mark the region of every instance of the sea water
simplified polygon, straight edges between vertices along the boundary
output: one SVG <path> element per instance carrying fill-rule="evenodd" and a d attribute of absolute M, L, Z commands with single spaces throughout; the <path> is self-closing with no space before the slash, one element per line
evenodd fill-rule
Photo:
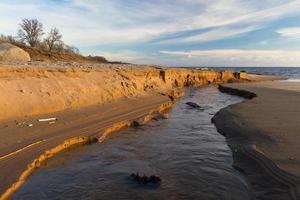
<path fill-rule="evenodd" d="M 211 68 L 214 69 L 226 70 L 239 71 L 244 71 L 255 74 L 268 75 L 272 75 L 286 77 L 287 79 L 294 80 L 300 80 L 300 67 L 235 67 L 231 68 L 227 67 L 220 67 L 218 68 Z"/>

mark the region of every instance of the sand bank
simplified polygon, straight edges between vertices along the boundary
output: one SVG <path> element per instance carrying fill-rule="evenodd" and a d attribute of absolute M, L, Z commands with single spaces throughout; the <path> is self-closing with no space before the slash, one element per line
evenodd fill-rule
<path fill-rule="evenodd" d="M 220 72 L 209 70 L 197 70 L 168 68 L 164 69 L 148 66 L 126 65 L 113 65 L 105 64 L 94 67 L 90 66 L 66 67 L 49 66 L 49 64 L 34 66 L 22 66 L 18 67 L 4 66 L 0 66 L 0 120 L 13 119 L 17 117 L 27 116 L 55 112 L 72 108 L 77 108 L 104 103 L 126 97 L 143 95 L 152 92 L 169 93 L 172 89 L 192 85 L 197 86 L 212 83 L 223 83 L 240 79 L 239 74 L 231 72 Z"/>
<path fill-rule="evenodd" d="M 19 188 L 26 179 L 33 171 L 36 168 L 40 166 L 42 162 L 63 150 L 77 144 L 84 144 L 93 142 L 102 141 L 112 132 L 124 127 L 132 126 L 132 124 L 143 123 L 154 117 L 159 117 L 159 113 L 171 107 L 172 103 L 168 97 L 156 94 L 150 94 L 142 97 L 119 100 L 114 102 L 96 106 L 92 106 L 76 110 L 54 113 L 50 114 L 18 119 L 26 124 L 16 125 L 14 121 L 6 121 L 0 129 L 0 137 L 1 141 L 0 148 L 1 155 L 0 162 L 0 172 L 1 180 L 0 191 L 4 195 L 0 198 L 4 199 L 11 195 L 15 190 Z M 54 116 L 58 119 L 55 123 L 45 122 L 38 122 L 38 119 L 51 117 Z M 30 128 L 28 124 L 34 124 Z"/>
<path fill-rule="evenodd" d="M 300 199 L 300 150 L 299 146 L 300 136 L 300 82 L 271 81 L 273 82 L 250 83 L 232 84 L 227 84 L 220 86 L 220 90 L 228 93 L 238 95 L 251 99 L 236 105 L 232 105 L 223 109 L 217 113 L 213 120 L 219 132 L 225 135 L 229 144 L 233 151 L 235 161 L 234 166 L 248 176 L 258 199 Z M 249 163 L 249 159 L 253 161 Z"/>

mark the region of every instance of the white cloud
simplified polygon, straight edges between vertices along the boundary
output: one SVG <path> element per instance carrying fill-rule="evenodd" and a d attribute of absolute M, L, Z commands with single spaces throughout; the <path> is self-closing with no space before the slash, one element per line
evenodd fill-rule
<path fill-rule="evenodd" d="M 267 0 L 263 1 L 259 0 L 246 1 L 242 0 L 183 0 L 161 1 L 152 1 L 90 0 L 70 0 L 62 4 L 47 3 L 35 0 L 30 0 L 25 2 L 21 1 L 14 3 L 5 0 L 0 2 L 0 27 L 2 32 L 11 34 L 16 32 L 16 27 L 22 18 L 27 17 L 36 17 L 45 23 L 48 27 L 55 26 L 59 28 L 64 35 L 66 42 L 83 47 L 86 46 L 116 43 L 126 43 L 139 42 L 159 37 L 164 34 L 210 28 L 209 32 L 183 39 L 182 41 L 192 42 L 218 40 L 223 38 L 233 37 L 258 29 L 272 21 L 287 16 L 297 14 L 300 9 L 300 0 L 295 0 L 291 1 L 285 0 L 279 0 L 273 1 Z"/>
<path fill-rule="evenodd" d="M 292 27 L 290 28 L 286 28 L 277 30 L 276 32 L 279 33 L 282 37 L 294 39 L 300 39 L 300 27 Z"/>
<path fill-rule="evenodd" d="M 164 40 L 157 43 L 161 44 L 180 43 L 188 43 L 201 42 L 216 41 L 218 40 L 231 38 L 243 35 L 243 34 L 248 33 L 252 31 L 258 30 L 260 28 L 257 26 L 247 26 L 249 27 L 237 28 L 229 28 L 223 27 L 214 29 L 200 34 L 181 38 L 179 38 Z"/>
<path fill-rule="evenodd" d="M 209 65 L 222 66 L 226 65 L 233 66 L 241 66 L 241 64 L 248 66 L 300 66 L 300 51 L 293 51 L 271 50 L 252 50 L 230 49 L 217 49 L 213 50 L 204 50 L 182 51 L 160 51 L 160 53 L 168 55 L 173 56 L 184 58 L 184 62 L 188 63 L 209 64 Z"/>
<path fill-rule="evenodd" d="M 180 43 L 203 42 L 220 40 L 222 39 L 226 39 L 242 35 L 263 28 L 266 24 L 283 17 L 286 16 L 292 15 L 298 12 L 300 8 L 300 1 L 294 1 L 279 5 L 273 7 L 260 10 L 253 10 L 249 9 L 248 11 L 244 7 L 240 7 L 236 5 L 231 7 L 227 5 L 223 2 L 222 8 L 227 8 L 230 7 L 232 12 L 228 11 L 227 16 L 232 16 L 231 18 L 221 15 L 217 18 L 209 14 L 205 17 L 198 20 L 198 22 L 201 22 L 201 19 L 206 20 L 211 22 L 211 18 L 214 23 L 210 24 L 206 24 L 208 28 L 209 27 L 216 27 L 213 29 L 200 34 L 196 34 L 191 36 L 186 36 L 173 39 L 168 39 L 163 41 L 157 42 L 161 44 Z M 236 16 L 235 9 L 240 10 L 244 8 L 242 11 L 246 13 Z M 205 24 L 204 21 L 202 24 Z M 216 11 L 216 9 L 213 10 Z"/>
<path fill-rule="evenodd" d="M 230 49 L 219 49 L 215 50 L 204 50 L 184 51 L 160 51 L 160 53 L 168 54 L 172 55 L 191 56 L 203 56 L 218 57 L 222 57 L 226 56 L 231 57 L 267 57 L 271 58 L 286 57 L 284 58 L 293 57 L 300 57 L 300 51 L 291 51 L 271 50 L 250 50 Z"/>
<path fill-rule="evenodd" d="M 122 50 L 124 51 L 116 52 L 110 52 L 104 51 L 95 53 L 92 55 L 102 56 L 106 58 L 107 60 L 112 61 L 120 61 L 125 62 L 136 63 L 143 59 L 144 57 L 143 55 L 137 52 L 129 50 Z"/>

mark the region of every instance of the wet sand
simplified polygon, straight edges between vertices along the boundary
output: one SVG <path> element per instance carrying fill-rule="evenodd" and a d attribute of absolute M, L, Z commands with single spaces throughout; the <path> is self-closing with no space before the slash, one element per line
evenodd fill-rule
<path fill-rule="evenodd" d="M 300 149 L 299 145 L 300 137 L 300 82 L 275 81 L 269 82 L 230 84 L 221 85 L 219 89 L 224 92 L 246 97 L 250 99 L 239 104 L 229 106 L 217 113 L 213 120 L 219 132 L 225 135 L 228 143 L 232 149 L 235 162 L 234 166 L 248 176 L 259 199 L 300 199 Z M 289 197 L 282 197 L 279 191 L 286 190 L 289 192 Z M 262 169 L 264 173 L 262 177 L 261 174 Z M 253 161 L 249 163 L 249 159 Z"/>
<path fill-rule="evenodd" d="M 140 123 L 153 117 L 165 109 L 171 108 L 172 103 L 168 97 L 157 94 L 149 94 L 136 98 L 127 98 L 109 103 L 98 105 L 80 109 L 72 110 L 49 114 L 17 119 L 13 121 L 3 121 L 0 125 L 0 153 L 0 178 L 1 182 L 0 189 L 0 193 L 3 194 L 0 199 L 5 199 L 18 189 L 34 169 L 40 165 L 42 161 L 64 149 L 79 143 L 87 143 L 95 141 L 95 138 L 105 139 L 105 135 L 109 133 L 125 126 L 129 126 L 137 119 Z M 59 120 L 52 124 L 48 122 L 38 122 L 37 120 L 43 118 L 48 118 L 55 117 Z M 52 150 L 45 153 L 48 149 Z M 12 183 L 16 183 L 13 187 Z"/>

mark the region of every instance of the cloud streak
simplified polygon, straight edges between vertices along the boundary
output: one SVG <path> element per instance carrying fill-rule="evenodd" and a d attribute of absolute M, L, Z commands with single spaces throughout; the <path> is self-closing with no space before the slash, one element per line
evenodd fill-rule
<path fill-rule="evenodd" d="M 280 58 L 278 57 L 285 58 L 292 58 L 299 57 L 299 61 L 300 59 L 300 51 L 292 51 L 272 50 L 250 50 L 230 49 L 218 49 L 214 50 L 203 50 L 183 51 L 160 51 L 160 53 L 172 55 L 194 57 L 208 56 L 209 57 L 240 57 L 251 58 L 255 57 L 274 58 Z"/>
<path fill-rule="evenodd" d="M 300 7 L 300 1 L 293 1 L 273 7 L 260 10 L 254 10 L 248 9 L 248 12 L 245 14 L 232 16 L 232 18 L 228 19 L 224 16 L 220 16 L 220 19 L 216 20 L 215 18 L 215 24 L 206 25 L 209 27 L 214 27 L 214 29 L 207 31 L 203 33 L 190 36 L 179 37 L 174 39 L 167 39 L 158 43 L 163 44 L 184 43 L 206 42 L 210 41 L 214 41 L 231 38 L 237 36 L 257 30 L 261 29 L 272 21 L 277 20 L 283 17 L 294 15 L 299 11 Z M 231 10 L 239 10 L 242 8 L 236 5 L 231 7 Z M 203 19 L 210 19 L 210 16 L 203 16 Z M 244 7 L 243 11 L 247 10 Z"/>
<path fill-rule="evenodd" d="M 282 37 L 286 38 L 295 39 L 300 39 L 300 27 L 289 27 L 291 28 L 286 28 L 280 29 L 275 32 L 279 33 Z"/>
<path fill-rule="evenodd" d="M 237 28 L 228 28 L 224 27 L 218 28 L 199 34 L 196 35 L 179 38 L 168 39 L 156 43 L 161 44 L 188 43 L 203 42 L 216 41 L 225 39 L 234 38 L 253 31 L 260 29 L 260 27 L 258 26 L 247 26 L 249 27 Z"/>
<path fill-rule="evenodd" d="M 182 51 L 160 51 L 161 54 L 164 54 L 177 57 L 183 57 L 186 63 L 192 63 L 196 61 L 199 64 L 204 63 L 212 59 L 215 65 L 222 66 L 225 64 L 229 64 L 231 66 L 240 66 L 240 63 L 244 63 L 244 65 L 249 66 L 287 66 L 287 63 L 289 63 L 288 66 L 300 66 L 300 51 L 266 50 L 252 50 L 230 49 L 217 49 L 213 50 L 204 50 Z"/>

